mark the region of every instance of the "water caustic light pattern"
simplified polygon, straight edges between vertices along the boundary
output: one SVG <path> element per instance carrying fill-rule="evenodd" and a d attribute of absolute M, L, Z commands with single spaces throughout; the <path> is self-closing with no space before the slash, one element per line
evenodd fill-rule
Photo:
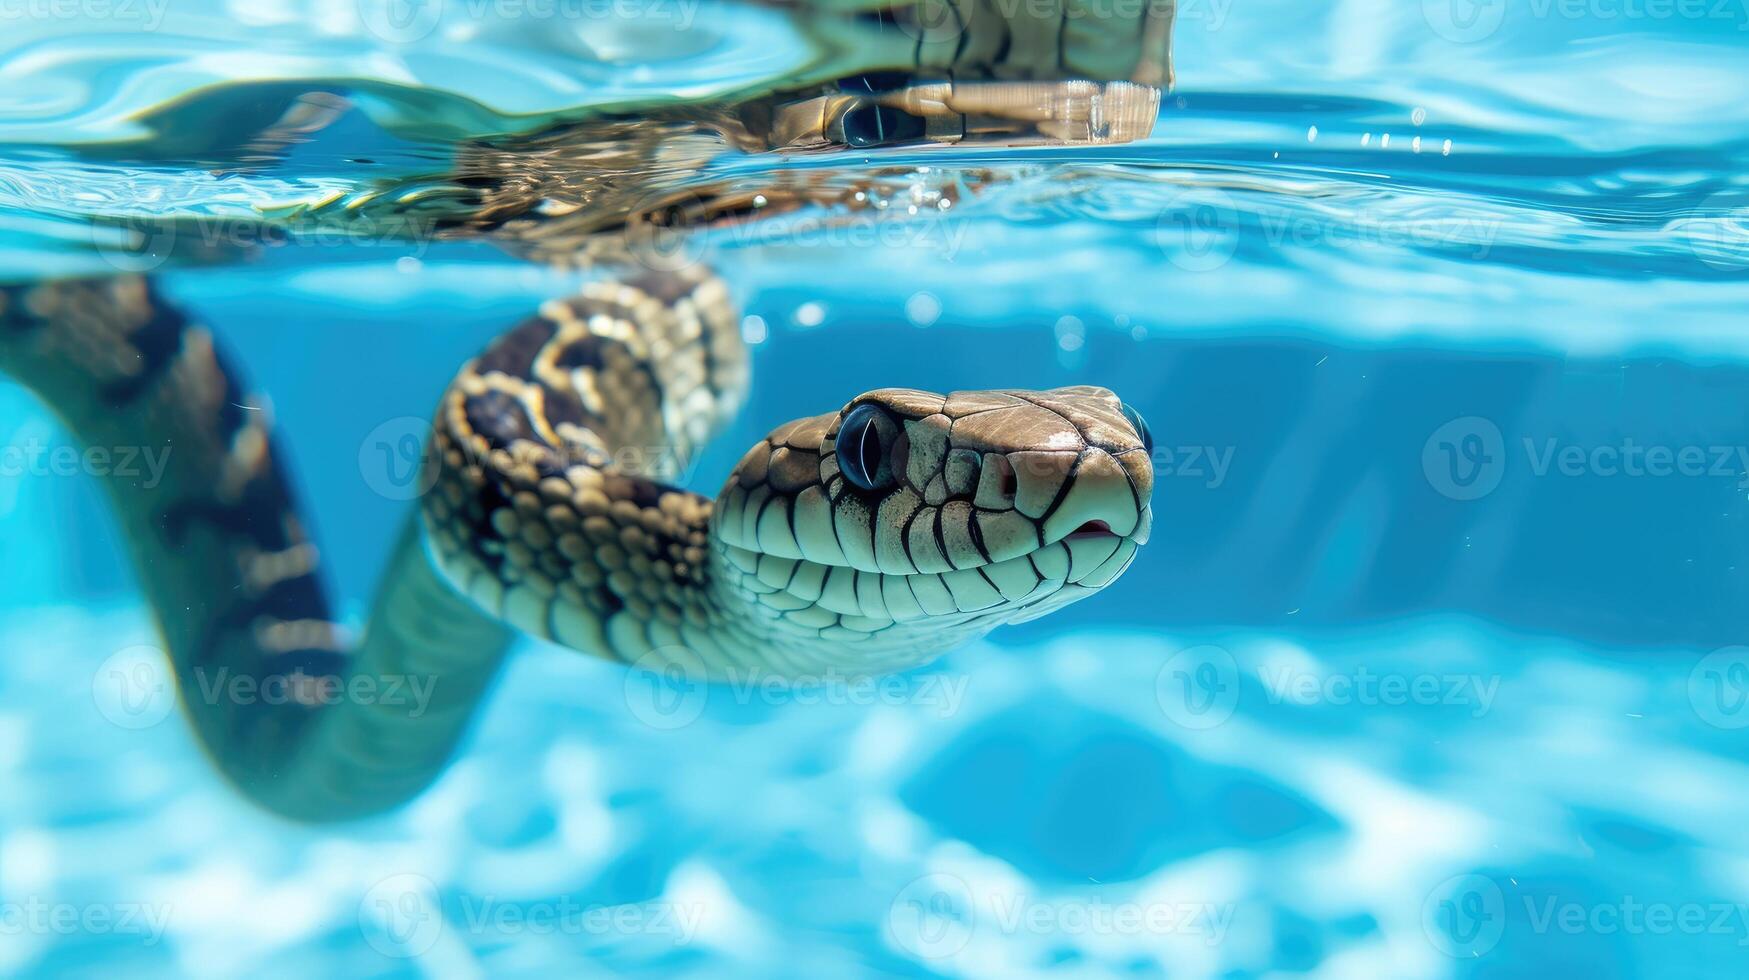
<path fill-rule="evenodd" d="M 1114 5 L 359 2 L 0 3 L 0 360 L 0 641 L 0 973 L 757 976 L 1740 977 L 1749 938 L 1745 553 L 1749 546 L 1749 159 L 1749 15 L 1736 4 L 1566 2 Z M 75 353 L 102 396 L 66 412 L 52 370 Z M 187 637 L 290 657 L 173 659 Z M 205 558 L 222 589 L 190 588 L 174 570 Z M 344 752 L 270 756 L 294 732 Z M 195 496 L 207 509 L 125 505 Z M 157 398 L 164 377 L 199 397 Z M 318 578 L 336 599 L 309 616 Z"/>

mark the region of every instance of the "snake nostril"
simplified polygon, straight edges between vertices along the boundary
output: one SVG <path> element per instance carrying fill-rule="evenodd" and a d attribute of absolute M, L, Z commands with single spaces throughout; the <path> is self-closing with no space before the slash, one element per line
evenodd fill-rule
<path fill-rule="evenodd" d="M 994 456 L 993 461 L 998 475 L 998 490 L 1001 496 L 1012 499 L 1018 491 L 1018 480 L 1012 464 L 1005 456 Z"/>

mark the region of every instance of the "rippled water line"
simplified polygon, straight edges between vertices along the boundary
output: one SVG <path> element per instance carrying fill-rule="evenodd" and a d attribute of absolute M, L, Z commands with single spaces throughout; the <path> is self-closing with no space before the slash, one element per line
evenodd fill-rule
<path fill-rule="evenodd" d="M 347 87 L 369 94 L 367 107 L 381 126 L 425 134 L 475 125 L 478 132 L 528 131 L 592 107 L 660 101 L 677 93 L 700 98 L 782 76 L 815 56 L 781 12 L 725 2 L 697 5 L 686 25 L 610 19 L 489 18 L 468 38 L 435 31 L 411 43 L 396 43 L 395 31 L 369 17 L 382 11 L 368 4 L 330 5 L 324 16 L 288 3 L 262 24 L 261 12 L 231 11 L 215 3 L 171 3 L 155 25 L 110 18 L 107 33 L 93 33 L 91 24 L 69 17 L 11 18 L 0 48 L 0 107 L 0 143 L 92 144 L 140 137 L 136 118 L 204 86 L 251 80 Z M 472 5 L 453 3 L 447 12 L 466 20 Z"/>

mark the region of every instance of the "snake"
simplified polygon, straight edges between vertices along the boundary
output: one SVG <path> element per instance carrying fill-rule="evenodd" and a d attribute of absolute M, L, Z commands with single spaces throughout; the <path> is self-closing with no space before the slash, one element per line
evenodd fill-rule
<path fill-rule="evenodd" d="M 745 452 L 713 499 L 679 485 L 678 475 L 732 420 L 751 388 L 752 370 L 731 285 L 704 264 L 633 262 L 639 229 L 757 218 L 778 209 L 841 204 L 846 193 L 806 181 L 688 190 L 649 202 L 610 192 L 627 157 L 736 146 L 831 151 L 893 142 L 1125 142 L 1152 125 L 1160 68 L 1129 35 L 1108 85 L 1069 78 L 1061 51 L 1043 67 L 1023 65 L 1025 33 L 1004 19 L 1010 50 L 963 29 L 958 51 L 986 49 L 984 69 L 957 80 L 862 75 L 692 111 L 692 119 L 604 120 L 470 145 L 449 177 L 472 195 L 446 228 L 546 262 L 618 256 L 574 295 L 548 301 L 463 366 L 438 401 L 422 461 L 418 497 L 357 636 L 338 620 L 323 583 L 322 556 L 268 411 L 210 328 L 173 302 L 150 274 L 59 279 L 0 286 L 0 370 L 23 383 L 87 446 L 161 446 L 167 462 L 158 480 L 108 479 L 116 523 L 162 637 L 184 713 L 215 768 L 250 801 L 294 821 L 350 820 L 392 810 L 418 795 L 447 767 L 510 649 L 525 635 L 616 662 L 700 681 L 868 676 L 913 668 L 1002 625 L 1040 617 L 1107 587 L 1128 568 L 1151 534 L 1152 437 L 1142 415 L 1104 387 L 936 392 L 900 387 L 876 389 L 772 429 Z M 413 679 L 428 680 L 430 696 L 415 707 L 381 694 Z"/>

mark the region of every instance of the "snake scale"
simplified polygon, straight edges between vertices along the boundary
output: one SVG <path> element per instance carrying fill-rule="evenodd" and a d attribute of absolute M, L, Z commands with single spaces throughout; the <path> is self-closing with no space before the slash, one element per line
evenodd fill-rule
<path fill-rule="evenodd" d="M 122 536 L 165 639 L 186 715 L 218 768 L 251 799 L 280 814 L 307 821 L 355 818 L 398 806 L 441 773 L 515 637 L 524 632 L 583 652 L 708 679 L 871 674 L 913 667 L 1000 625 L 1041 616 L 1115 581 L 1150 536 L 1153 444 L 1140 415 L 1102 387 L 936 393 L 897 387 L 866 392 L 827 412 L 781 425 L 748 450 L 713 500 L 672 484 L 684 462 L 715 436 L 743 402 L 752 374 L 728 286 L 706 267 L 638 268 L 634 263 L 538 310 L 461 369 L 436 409 L 420 504 L 388 564 L 361 636 L 339 625 L 321 583 L 321 562 L 270 421 L 209 331 L 167 300 L 148 276 L 73 279 L 0 287 L 0 369 L 32 388 L 86 445 L 163 446 L 169 463 L 156 484 L 109 482 Z M 1148 85 L 1037 88 L 1038 79 L 1063 75 L 1062 60 L 1044 69 L 985 71 L 982 85 L 898 84 L 861 101 L 818 90 L 702 117 L 725 140 L 866 146 L 869 132 L 939 143 L 946 118 L 958 140 L 1026 136 L 1060 142 L 1133 139 L 1138 103 L 1150 126 L 1158 91 Z M 553 160 L 507 142 L 480 145 L 457 166 L 481 192 L 462 233 L 495 235 L 522 253 L 557 261 L 602 241 L 603 228 L 567 226 Z M 361 678 L 384 686 L 409 677 L 433 681 L 422 709 L 347 694 Z M 628 144 L 616 128 L 610 141 L 567 132 L 542 138 L 584 155 Z M 228 698 L 220 676 L 288 692 L 275 700 Z M 1114 79 L 1159 72 L 1130 53 Z M 731 210 L 749 191 L 737 187 L 705 203 Z M 805 192 L 769 188 L 768 197 L 818 203 Z M 671 132 L 658 126 L 647 149 L 674 145 Z"/>

